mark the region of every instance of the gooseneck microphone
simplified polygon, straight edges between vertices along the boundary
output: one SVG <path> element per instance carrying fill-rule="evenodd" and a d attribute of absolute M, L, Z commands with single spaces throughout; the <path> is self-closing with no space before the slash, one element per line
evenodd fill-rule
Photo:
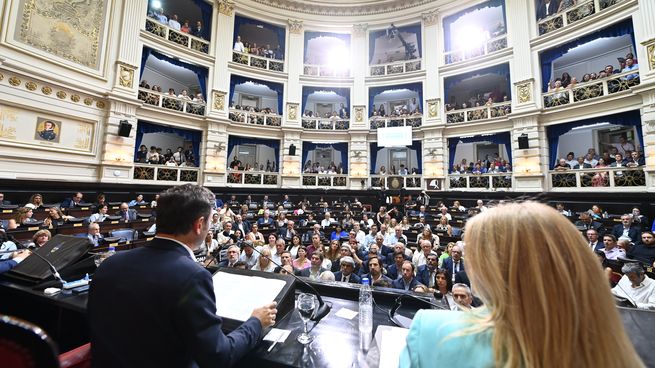
<path fill-rule="evenodd" d="M 407 298 L 411 298 L 420 301 L 433 307 L 437 309 L 448 310 L 445 306 L 436 304 L 429 301 L 408 293 L 405 293 L 398 296 L 395 300 L 394 304 L 388 313 L 389 320 L 399 327 L 408 328 L 411 323 L 411 319 L 398 315 L 396 315 L 397 310 L 402 306 L 403 299 Z M 442 294 L 434 292 L 435 298 L 441 299 L 437 296 Z"/>
<path fill-rule="evenodd" d="M 311 320 L 317 323 L 322 319 L 329 314 L 331 309 L 331 305 L 323 301 L 323 300 L 319 292 L 310 284 L 293 273 L 286 273 L 293 277 L 298 281 L 309 288 L 317 298 L 319 304 L 315 311 L 310 319 Z M 262 253 L 255 247 L 251 241 L 239 240 L 236 244 L 241 250 L 245 247 L 250 247 L 262 257 L 263 257 Z M 271 257 L 267 257 L 269 261 L 278 267 L 282 268 L 282 265 L 279 264 L 271 259 Z"/>
<path fill-rule="evenodd" d="M 48 260 L 44 257 L 36 252 L 37 251 L 32 251 L 30 255 L 34 255 L 41 259 L 42 260 L 47 263 L 53 275 L 56 280 L 62 283 L 63 286 L 67 282 L 63 280 L 55 266 Z"/>

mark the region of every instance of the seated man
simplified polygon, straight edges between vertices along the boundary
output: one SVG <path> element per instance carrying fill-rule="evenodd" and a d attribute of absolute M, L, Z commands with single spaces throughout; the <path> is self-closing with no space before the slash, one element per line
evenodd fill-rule
<path fill-rule="evenodd" d="M 588 212 L 584 212 L 579 214 L 579 220 L 575 222 L 575 226 L 582 230 L 594 229 L 600 234 L 605 233 L 601 223 L 592 220 L 591 216 Z"/>
<path fill-rule="evenodd" d="M 427 255 L 427 263 L 422 265 L 417 268 L 417 272 L 416 277 L 419 282 L 424 285 L 430 288 L 435 288 L 435 279 L 436 273 L 438 266 L 438 257 L 436 252 L 432 251 Z"/>
<path fill-rule="evenodd" d="M 100 232 L 100 228 L 98 223 L 90 223 L 88 226 L 88 230 L 87 237 L 91 244 L 95 247 L 99 246 L 103 239 L 104 238 Z"/>
<path fill-rule="evenodd" d="M 432 248 L 432 242 L 429 240 L 421 240 L 419 244 L 421 250 L 416 252 L 412 259 L 412 263 L 417 267 L 425 265 L 427 261 L 428 256 L 432 253 L 433 249 Z"/>
<path fill-rule="evenodd" d="M 81 192 L 77 192 L 72 198 L 67 198 L 61 203 L 60 208 L 64 209 L 67 208 L 73 208 L 77 206 L 80 206 L 82 202 L 83 195 Z"/>
<path fill-rule="evenodd" d="M 571 167 L 567 161 L 563 158 L 562 157 L 554 167 L 554 170 L 557 171 L 566 171 L 571 169 Z"/>
<path fill-rule="evenodd" d="M 394 261 L 392 264 L 387 267 L 387 276 L 393 280 L 398 279 L 401 275 L 402 265 L 406 259 L 405 258 L 404 252 L 400 251 L 395 251 L 392 256 Z"/>
<path fill-rule="evenodd" d="M 382 265 L 379 258 L 372 255 L 367 262 L 366 266 L 369 270 L 369 274 L 365 275 L 364 277 L 368 278 L 370 285 L 374 286 L 385 287 L 391 287 L 393 280 L 382 273 Z"/>
<path fill-rule="evenodd" d="M 294 221 L 290 220 L 289 220 L 286 227 L 284 228 L 280 228 L 278 231 L 278 237 L 290 242 L 293 237 L 294 236 L 299 235 L 297 231 L 294 228 Z"/>
<path fill-rule="evenodd" d="M 632 221 L 632 214 L 625 214 L 621 216 L 621 224 L 615 225 L 612 230 L 612 235 L 614 235 L 617 239 L 623 236 L 630 238 L 634 242 L 640 240 L 641 230 L 638 226 L 633 226 Z"/>
<path fill-rule="evenodd" d="M 129 207 L 133 207 L 139 205 L 143 205 L 147 204 L 145 200 L 144 199 L 143 195 L 139 194 L 135 199 L 131 200 L 128 204 Z"/>
<path fill-rule="evenodd" d="M 457 283 L 452 286 L 452 294 L 453 298 L 456 303 L 456 308 L 462 310 L 467 310 L 472 308 L 473 298 L 472 292 L 468 285 L 461 283 Z"/>
<path fill-rule="evenodd" d="M 259 218 L 257 221 L 257 223 L 260 228 L 265 227 L 274 228 L 275 226 L 275 221 L 270 217 L 270 213 L 268 209 L 263 212 L 263 217 Z"/>
<path fill-rule="evenodd" d="M 137 211 L 133 209 L 130 209 L 127 203 L 123 202 L 120 206 L 120 210 L 115 213 L 118 216 L 120 216 L 122 221 L 133 221 L 137 219 Z"/>
<path fill-rule="evenodd" d="M 320 276 L 323 272 L 327 271 L 327 269 L 323 268 L 322 265 L 324 257 L 322 252 L 314 252 L 310 258 L 311 266 L 300 271 L 299 274 L 301 276 L 310 278 L 312 280 L 319 280 Z"/>
<path fill-rule="evenodd" d="M 255 252 L 253 246 L 252 242 L 246 241 L 244 244 L 243 250 L 240 255 L 239 260 L 245 264 L 247 269 L 252 269 L 256 264 L 259 257 L 259 253 Z"/>
<path fill-rule="evenodd" d="M 328 227 L 333 223 L 336 222 L 335 220 L 331 218 L 331 216 L 330 212 L 325 212 L 324 217 L 325 218 L 321 221 L 320 226 L 324 229 Z"/>
<path fill-rule="evenodd" d="M 625 257 L 625 252 L 623 249 L 619 248 L 617 243 L 617 239 L 614 235 L 610 234 L 605 234 L 603 238 L 603 242 L 605 246 L 603 250 L 605 257 L 609 260 L 617 260 L 618 257 Z"/>
<path fill-rule="evenodd" d="M 402 277 L 393 281 L 392 286 L 393 288 L 407 291 L 411 291 L 418 286 L 421 285 L 414 276 L 415 267 L 414 264 L 409 261 L 404 261 L 401 268 L 402 272 Z"/>
<path fill-rule="evenodd" d="M 648 265 L 655 267 L 655 237 L 652 231 L 644 231 L 641 235 L 641 242 L 636 243 L 627 253 L 628 258 L 634 259 L 644 263 Z"/>
<path fill-rule="evenodd" d="M 655 309 L 655 281 L 651 279 L 645 274 L 642 266 L 637 263 L 625 263 L 622 268 L 623 275 L 616 286 L 612 289 L 612 293 L 619 297 L 627 299 L 639 309 Z"/>
<path fill-rule="evenodd" d="M 227 258 L 219 262 L 218 267 L 235 267 L 236 264 L 239 260 L 239 247 L 235 245 L 232 245 L 228 247 L 227 252 Z"/>
<path fill-rule="evenodd" d="M 353 283 L 358 284 L 361 282 L 361 279 L 353 272 L 355 267 L 355 263 L 352 257 L 346 256 L 340 259 L 340 270 L 334 274 L 336 281 Z"/>

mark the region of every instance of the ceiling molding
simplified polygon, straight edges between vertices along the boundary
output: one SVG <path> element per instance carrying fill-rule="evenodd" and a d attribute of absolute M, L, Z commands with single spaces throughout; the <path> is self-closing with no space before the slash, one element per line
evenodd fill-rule
<path fill-rule="evenodd" d="M 313 1 L 293 0 L 250 0 L 257 3 L 289 11 L 308 14 L 327 16 L 357 16 L 381 14 L 400 11 L 421 6 L 427 4 L 436 2 L 433 0 L 334 0 L 330 1 L 320 0 Z"/>

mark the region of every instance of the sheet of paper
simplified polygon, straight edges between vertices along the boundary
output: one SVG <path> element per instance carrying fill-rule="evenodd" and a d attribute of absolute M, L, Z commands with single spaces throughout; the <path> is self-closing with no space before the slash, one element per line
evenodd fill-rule
<path fill-rule="evenodd" d="M 380 355 L 379 368 L 394 368 L 398 367 L 399 358 L 402 351 L 406 345 L 406 338 L 409 331 L 408 329 L 390 326 L 379 326 L 376 332 L 376 339 L 381 342 L 379 346 L 380 350 Z"/>
<path fill-rule="evenodd" d="M 223 272 L 217 272 L 213 277 L 213 281 L 217 310 L 217 315 L 222 317 L 240 321 L 246 321 L 250 316 L 255 308 L 260 307 L 273 301 L 286 284 L 283 280 L 271 279 L 255 276 L 249 276 L 234 274 Z"/>
<path fill-rule="evenodd" d="M 264 340 L 274 342 L 276 341 L 280 343 L 283 343 L 287 338 L 290 335 L 291 331 L 289 330 L 280 329 L 272 328 L 268 334 L 262 339 Z"/>
<path fill-rule="evenodd" d="M 342 318 L 351 320 L 352 319 L 356 316 L 357 316 L 358 312 L 345 308 L 341 308 L 340 310 L 335 313 L 335 315 Z"/>

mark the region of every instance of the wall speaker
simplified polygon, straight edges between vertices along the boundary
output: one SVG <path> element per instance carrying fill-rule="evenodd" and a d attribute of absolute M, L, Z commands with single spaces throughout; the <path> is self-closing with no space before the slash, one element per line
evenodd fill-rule
<path fill-rule="evenodd" d="M 119 124 L 119 126 L 118 135 L 122 137 L 129 137 L 132 129 L 132 124 L 131 124 L 126 120 L 121 120 Z"/>
<path fill-rule="evenodd" d="M 522 134 L 522 135 L 518 137 L 518 141 L 519 149 L 529 149 L 529 142 L 527 134 Z"/>
<path fill-rule="evenodd" d="M 296 155 L 296 146 L 293 144 L 292 143 L 289 147 L 289 155 L 294 156 Z"/>

